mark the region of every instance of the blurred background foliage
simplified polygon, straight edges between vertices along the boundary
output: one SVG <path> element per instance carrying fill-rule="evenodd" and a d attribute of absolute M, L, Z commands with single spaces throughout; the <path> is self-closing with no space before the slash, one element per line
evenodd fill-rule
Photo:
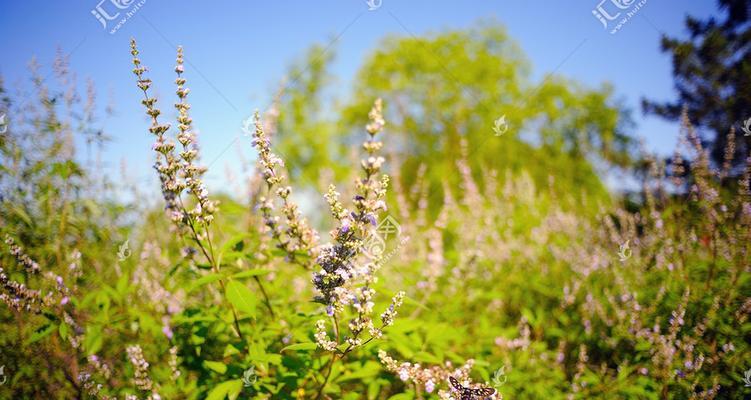
<path fill-rule="evenodd" d="M 314 47 L 300 63 L 292 67 L 286 76 L 292 77 L 280 101 L 278 148 L 281 153 L 293 155 L 292 175 L 304 174 L 307 181 L 314 182 L 320 169 L 313 162 L 319 162 L 342 176 L 351 159 L 348 155 L 361 128 L 360 117 L 375 97 L 382 97 L 388 105 L 390 156 L 399 161 L 404 185 L 414 184 L 420 164 L 430 164 L 427 173 L 434 207 L 441 201 L 442 182 L 449 180 L 452 187 L 458 187 L 459 177 L 454 172 L 463 147 L 471 154 L 469 161 L 476 174 L 487 168 L 517 173 L 526 169 L 540 186 L 546 186 L 551 171 L 555 170 L 558 183 L 570 188 L 576 195 L 607 199 L 608 195 L 600 177 L 612 168 L 627 168 L 633 164 L 634 140 L 625 133 L 630 124 L 627 110 L 620 106 L 608 85 L 593 90 L 559 76 L 553 71 L 537 83 L 531 81 L 528 63 L 522 52 L 502 28 L 490 21 L 481 21 L 476 28 L 464 31 L 450 31 L 423 37 L 392 37 L 384 39 L 379 48 L 366 58 L 353 84 L 352 94 L 348 100 L 331 99 L 323 94 L 330 80 L 326 72 L 334 58 L 332 53 L 319 46 Z M 506 133 L 496 138 L 493 128 L 495 121 L 503 116 L 508 125 Z M 326 103 L 340 111 L 335 118 L 321 119 L 321 106 Z"/>

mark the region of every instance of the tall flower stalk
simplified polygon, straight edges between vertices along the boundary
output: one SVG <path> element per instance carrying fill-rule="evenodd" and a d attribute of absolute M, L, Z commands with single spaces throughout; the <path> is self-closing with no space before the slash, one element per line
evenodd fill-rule
<path fill-rule="evenodd" d="M 155 166 L 160 178 L 162 191 L 166 204 L 166 208 L 181 237 L 191 239 L 206 258 L 214 273 L 219 273 L 219 265 L 214 253 L 209 227 L 213 219 L 213 214 L 216 210 L 216 204 L 209 199 L 207 190 L 201 178 L 206 169 L 195 164 L 199 154 L 192 128 L 192 119 L 188 116 L 189 105 L 186 100 L 189 90 L 185 86 L 186 80 L 181 76 L 184 71 L 182 48 L 178 48 L 175 70 L 177 74 L 176 85 L 179 102 L 174 105 L 178 111 L 178 133 L 177 138 L 183 147 L 179 157 L 175 154 L 175 144 L 164 136 L 170 128 L 170 124 L 160 124 L 158 118 L 161 112 L 155 105 L 158 99 L 149 96 L 148 90 L 152 81 L 143 75 L 147 69 L 141 63 L 135 40 L 131 38 L 131 51 L 134 67 L 133 72 L 137 78 L 137 84 L 145 96 L 141 103 L 146 107 L 146 112 L 151 118 L 150 132 L 156 136 L 156 141 L 153 147 L 157 154 Z M 187 209 L 181 197 L 186 188 L 196 201 L 193 209 Z M 235 331 L 240 339 L 244 340 L 235 308 L 231 306 Z M 224 279 L 218 279 L 223 293 L 226 289 Z"/>
<path fill-rule="evenodd" d="M 332 354 L 325 368 L 325 377 L 317 392 L 316 399 L 322 396 L 331 374 L 334 363 L 352 351 L 382 336 L 383 329 L 391 325 L 404 298 L 404 292 L 397 293 L 386 310 L 380 315 L 380 324 L 376 325 L 373 320 L 375 290 L 371 286 L 376 280 L 375 274 L 382 263 L 382 255 L 366 261 L 361 255 L 365 241 L 375 233 L 379 212 L 387 210 L 385 197 L 390 177 L 380 172 L 385 159 L 377 154 L 384 144 L 376 139 L 376 135 L 381 132 L 385 124 L 382 112 L 382 101 L 378 99 L 369 113 L 369 122 L 366 126 L 368 137 L 363 146 L 367 156 L 361 161 L 363 176 L 356 179 L 352 210 L 347 209 L 339 199 L 340 195 L 332 184 L 324 196 L 337 223 L 336 228 L 331 232 L 332 242 L 317 249 L 314 245 L 318 236 L 306 223 L 295 204 L 291 200 L 291 187 L 280 186 L 285 178 L 279 170 L 284 166 L 283 161 L 270 151 L 270 143 L 259 117 L 256 112 L 253 145 L 259 153 L 259 166 L 269 193 L 275 193 L 282 203 L 281 212 L 285 220 L 275 214 L 275 202 L 273 198 L 261 198 L 258 207 L 262 214 L 268 234 L 277 241 L 277 245 L 287 256 L 288 261 L 299 264 L 308 269 L 313 268 L 312 258 L 318 270 L 313 272 L 313 284 L 318 293 L 315 300 L 325 306 L 327 314 L 331 319 L 335 339 L 329 339 L 327 320 L 323 319 L 316 321 L 315 341 L 320 348 Z M 349 315 L 354 316 L 348 321 L 349 335 L 344 335 L 339 322 Z M 309 257 L 303 259 L 299 258 L 300 253 L 304 253 Z"/>
<path fill-rule="evenodd" d="M 314 273 L 313 282 L 320 295 L 317 299 L 327 306 L 327 314 L 331 317 L 336 338 L 335 343 L 327 339 L 324 320 L 318 320 L 316 338 L 320 347 L 332 353 L 325 379 L 318 392 L 318 399 L 322 394 L 337 358 L 342 358 L 351 351 L 381 337 L 383 329 L 393 324 L 398 309 L 402 304 L 404 293 L 400 291 L 394 296 L 390 305 L 381 315 L 380 327 L 376 327 L 373 320 L 374 299 L 375 291 L 371 286 L 376 280 L 375 274 L 381 265 L 382 254 L 368 261 L 358 259 L 365 241 L 374 235 L 379 213 L 387 210 L 385 197 L 389 181 L 388 175 L 380 173 L 385 159 L 377 154 L 384 144 L 376 139 L 376 135 L 383 130 L 385 123 L 382 112 L 382 100 L 377 99 L 369 114 L 369 123 L 365 126 L 369 138 L 362 144 L 367 156 L 361 162 L 363 177 L 356 180 L 353 200 L 354 210 L 348 211 L 339 200 L 339 194 L 332 185 L 326 196 L 332 215 L 338 222 L 338 228 L 332 232 L 333 243 L 325 246 L 317 260 L 320 270 Z M 340 332 L 339 321 L 344 317 L 347 307 L 356 316 L 347 323 L 350 333 L 346 338 Z M 366 331 L 369 338 L 362 338 Z"/>
<path fill-rule="evenodd" d="M 291 198 L 292 190 L 290 186 L 281 186 L 286 177 L 279 171 L 285 166 L 283 160 L 271 152 L 269 139 L 261 122 L 258 112 L 254 114 L 255 130 L 252 144 L 257 149 L 259 156 L 259 166 L 267 188 L 269 198 L 264 196 L 259 199 L 258 209 L 262 212 L 265 229 L 277 243 L 277 247 L 285 253 L 288 260 L 301 266 L 306 269 L 310 269 L 316 254 L 317 233 L 309 227 L 306 220 L 302 217 L 298 206 Z M 281 200 L 281 212 L 284 217 L 284 221 L 274 213 L 276 207 L 272 192 Z"/>
<path fill-rule="evenodd" d="M 181 162 L 181 177 L 187 190 L 195 200 L 195 207 L 187 212 L 189 218 L 200 227 L 197 235 L 198 239 L 205 238 L 210 243 L 210 235 L 207 229 L 213 220 L 213 215 L 216 210 L 215 202 L 211 201 L 208 196 L 208 192 L 202 181 L 202 176 L 206 171 L 206 167 L 195 164 L 198 154 L 198 148 L 192 126 L 192 120 L 188 114 L 190 107 L 186 100 L 189 90 L 185 87 L 186 79 L 182 77 L 184 71 L 182 47 L 178 47 L 175 71 L 177 75 L 176 82 L 177 88 L 176 92 L 180 101 L 174 105 L 179 114 L 177 118 L 179 131 L 177 139 L 183 147 L 180 153 Z"/>

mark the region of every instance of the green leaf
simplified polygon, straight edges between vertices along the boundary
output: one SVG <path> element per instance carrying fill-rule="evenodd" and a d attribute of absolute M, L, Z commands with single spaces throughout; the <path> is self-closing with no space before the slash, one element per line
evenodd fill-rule
<path fill-rule="evenodd" d="M 31 218 L 24 208 L 14 205 L 10 205 L 9 207 L 11 208 L 12 212 L 26 223 L 27 226 L 32 226 L 33 224 Z"/>
<path fill-rule="evenodd" d="M 26 342 L 26 344 L 30 344 L 38 341 L 50 335 L 57 327 L 55 324 L 48 324 L 36 330 Z"/>
<path fill-rule="evenodd" d="M 89 326 L 84 341 L 84 347 L 88 355 L 91 355 L 96 353 L 101 349 L 103 341 L 102 335 L 101 328 L 93 326 Z"/>
<path fill-rule="evenodd" d="M 247 277 L 258 276 L 267 274 L 271 272 L 270 270 L 262 269 L 251 269 L 249 270 L 243 271 L 232 275 L 233 278 L 243 278 Z"/>
<path fill-rule="evenodd" d="M 256 305 L 257 301 L 254 293 L 248 289 L 245 285 L 238 281 L 229 281 L 226 287 L 226 296 L 228 301 L 239 311 L 248 315 L 254 319 L 256 316 Z"/>
<path fill-rule="evenodd" d="M 344 375 L 337 379 L 337 382 L 344 382 L 354 380 L 363 380 L 363 382 L 367 382 L 371 380 L 370 378 L 377 376 L 380 371 L 374 370 L 361 369 L 356 371 L 349 374 Z M 369 379 L 362 379 L 367 378 Z"/>
<path fill-rule="evenodd" d="M 63 322 L 64 323 L 60 323 L 58 331 L 60 336 L 63 340 L 67 340 L 68 338 L 68 326 L 67 324 Z"/>
<path fill-rule="evenodd" d="M 231 355 L 240 354 L 240 350 L 239 350 L 234 346 L 231 344 L 227 344 L 224 351 L 223 356 L 224 358 L 231 356 Z"/>
<path fill-rule="evenodd" d="M 380 392 L 380 389 L 382 384 L 380 380 L 371 380 L 369 384 L 368 385 L 368 398 L 369 400 L 373 400 L 377 397 Z"/>
<path fill-rule="evenodd" d="M 419 307 L 420 308 L 424 310 L 430 310 L 428 307 L 421 303 L 416 300 L 415 300 L 408 296 L 404 296 L 404 303 Z"/>
<path fill-rule="evenodd" d="M 190 293 L 202 286 L 219 280 L 223 278 L 223 275 L 218 273 L 214 273 L 205 275 L 193 282 L 193 283 L 187 291 L 187 293 Z"/>
<path fill-rule="evenodd" d="M 220 249 L 220 254 L 223 254 L 229 251 L 229 250 L 240 251 L 244 248 L 243 240 L 252 236 L 247 233 L 240 233 L 230 238 L 224 243 L 222 245 Z"/>
<path fill-rule="evenodd" d="M 414 398 L 412 394 L 413 393 L 401 393 L 390 397 L 389 398 L 388 400 L 411 400 Z"/>
<path fill-rule="evenodd" d="M 438 358 L 434 355 L 430 353 L 426 352 L 418 352 L 413 357 L 415 361 L 426 362 L 426 363 L 437 364 L 442 364 L 442 360 Z"/>
<path fill-rule="evenodd" d="M 122 274 L 118 280 L 117 284 L 116 285 L 116 290 L 120 298 L 121 298 L 126 294 L 129 287 L 130 279 L 130 278 L 129 274 Z"/>
<path fill-rule="evenodd" d="M 225 374 L 227 370 L 227 366 L 225 363 L 216 361 L 212 361 L 204 360 L 203 363 L 204 367 L 205 367 L 216 372 L 220 374 Z"/>
<path fill-rule="evenodd" d="M 241 379 L 236 379 L 221 383 L 215 387 L 211 391 L 206 398 L 206 400 L 224 400 L 225 398 L 229 398 L 229 400 L 235 400 L 239 395 L 243 387 L 243 383 Z"/>
<path fill-rule="evenodd" d="M 314 350 L 317 348 L 317 344 L 316 344 L 312 342 L 307 342 L 303 343 L 299 343 L 288 346 L 282 349 L 280 352 L 283 352 L 288 350 L 303 351 L 307 351 Z"/>
<path fill-rule="evenodd" d="M 228 265 L 228 266 L 240 259 L 244 259 L 249 257 L 248 256 L 245 252 L 237 251 L 233 251 L 229 252 L 225 253 L 227 254 L 222 254 L 221 263 L 221 265 Z"/>

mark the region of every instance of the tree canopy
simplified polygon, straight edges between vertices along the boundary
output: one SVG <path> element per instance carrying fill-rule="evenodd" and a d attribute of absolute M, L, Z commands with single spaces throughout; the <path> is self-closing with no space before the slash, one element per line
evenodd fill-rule
<path fill-rule="evenodd" d="M 709 147 L 713 161 L 719 165 L 723 162 L 732 127 L 736 128 L 738 134 L 734 135 L 735 157 L 735 167 L 743 165 L 751 147 L 751 136 L 745 136 L 738 130 L 743 122 L 751 117 L 751 24 L 749 18 L 751 0 L 718 0 L 718 6 L 724 13 L 724 20 L 713 17 L 702 20 L 687 15 L 685 24 L 690 36 L 685 40 L 666 36 L 662 37 L 662 50 L 672 56 L 674 82 L 678 96 L 676 100 L 665 103 L 647 99 L 643 100 L 643 108 L 645 112 L 661 116 L 669 120 L 679 120 L 684 107 L 689 117 L 702 131 L 702 141 Z"/>
<path fill-rule="evenodd" d="M 604 194 L 605 190 L 597 173 L 599 167 L 624 167 L 630 165 L 632 140 L 624 132 L 625 112 L 614 102 L 612 89 L 607 85 L 594 89 L 553 74 L 546 75 L 541 82 L 533 82 L 530 77 L 531 67 L 521 50 L 495 22 L 483 22 L 471 29 L 447 31 L 420 37 L 388 36 L 366 59 L 353 81 L 349 99 L 339 102 L 343 117 L 322 123 L 321 104 L 325 99 L 322 94 L 330 75 L 325 72 L 334 58 L 318 47 L 313 49 L 304 62 L 313 67 L 294 66 L 289 75 L 295 78 L 282 98 L 279 121 L 279 142 L 285 154 L 307 155 L 291 168 L 291 172 L 311 166 L 315 159 L 323 163 L 336 158 L 344 159 L 352 137 L 362 131 L 359 116 L 368 110 L 374 98 L 383 97 L 388 125 L 386 138 L 402 166 L 401 175 L 408 185 L 414 180 L 422 160 L 433 160 L 425 176 L 437 191 L 445 179 L 461 179 L 453 172 L 464 152 L 475 175 L 491 169 L 501 172 L 526 170 L 545 188 L 550 175 L 556 175 L 556 182 L 566 188 Z M 332 140 L 341 147 L 338 151 L 331 151 Z M 496 120 L 503 125 L 495 132 Z"/>

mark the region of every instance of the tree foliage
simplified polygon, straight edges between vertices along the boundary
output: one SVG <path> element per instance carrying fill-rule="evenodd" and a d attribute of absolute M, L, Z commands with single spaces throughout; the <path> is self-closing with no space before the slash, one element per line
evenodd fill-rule
<path fill-rule="evenodd" d="M 404 184 L 414 183 L 420 163 L 431 160 L 427 174 L 432 188 L 436 190 L 455 168 L 463 150 L 468 153 L 471 167 L 515 171 L 528 170 L 539 184 L 546 185 L 551 170 L 566 171 L 556 177 L 558 183 L 574 190 L 603 195 L 604 190 L 597 172 L 610 167 L 628 167 L 632 161 L 632 140 L 624 131 L 630 125 L 626 114 L 613 98 L 612 89 L 607 84 L 598 89 L 589 89 L 578 83 L 550 73 L 538 83 L 531 82 L 529 64 L 519 48 L 497 24 L 483 21 L 477 28 L 444 32 L 423 37 L 388 37 L 367 57 L 356 76 L 348 99 L 341 102 L 342 118 L 330 118 L 323 125 L 317 110 L 323 98 L 317 94 L 326 86 L 320 64 L 333 62 L 333 58 L 320 56 L 320 50 L 311 52 L 306 62 L 312 66 L 305 80 L 291 85 L 280 106 L 280 148 L 295 153 L 310 154 L 304 160 L 316 158 L 340 163 L 359 127 L 358 116 L 366 111 L 373 96 L 381 96 L 386 103 L 390 138 L 395 144 L 391 154 L 403 161 Z M 499 137 L 494 131 L 495 121 L 503 116 L 508 128 Z M 454 187 L 459 181 L 451 177 Z M 331 146 L 340 148 L 332 153 Z M 294 67 L 292 75 L 301 67 Z"/>
<path fill-rule="evenodd" d="M 751 118 L 751 23 L 750 16 L 751 0 L 719 0 L 718 5 L 725 14 L 723 20 L 713 17 L 703 20 L 687 15 L 685 24 L 690 36 L 686 39 L 664 36 L 662 40 L 662 51 L 672 56 L 674 83 L 679 96 L 675 101 L 663 102 L 645 99 L 643 103 L 644 111 L 675 121 L 680 119 L 684 108 L 704 134 L 701 140 L 710 147 L 712 160 L 719 165 L 723 163 L 732 128 L 736 129 L 733 139 L 735 150 L 734 165 L 741 167 L 751 148 L 751 137 L 741 134 L 739 129 L 745 120 Z"/>

